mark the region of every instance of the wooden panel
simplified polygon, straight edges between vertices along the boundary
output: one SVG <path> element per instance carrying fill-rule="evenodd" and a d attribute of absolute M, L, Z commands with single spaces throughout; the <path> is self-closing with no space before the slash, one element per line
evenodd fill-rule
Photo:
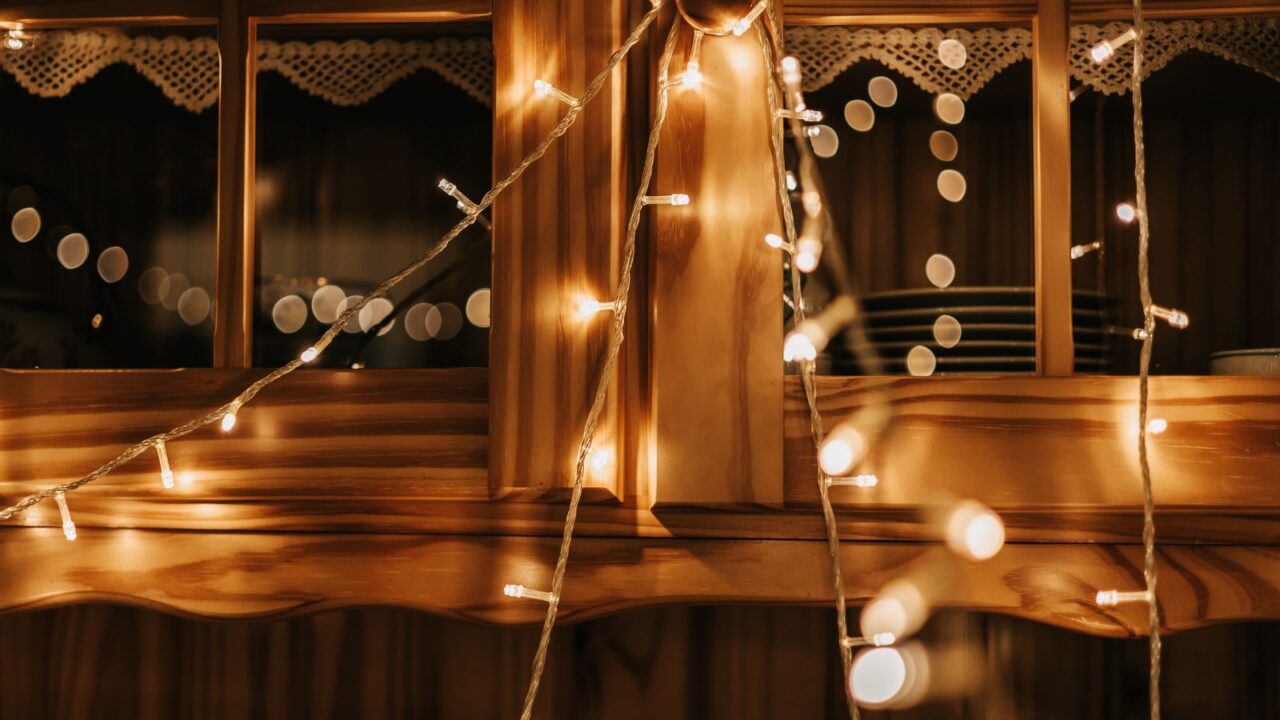
<path fill-rule="evenodd" d="M 770 142 L 771 124 L 759 41 L 754 30 L 743 36 L 708 38 L 702 45 L 701 69 L 706 79 L 700 91 L 675 91 L 659 150 L 653 194 L 686 193 L 692 200 L 687 207 L 652 206 L 649 217 L 653 229 L 651 349 L 653 453 L 656 457 L 655 500 L 658 505 L 781 505 L 781 469 L 782 311 L 782 274 L 779 253 L 763 243 L 763 234 L 780 230 Z"/>
<path fill-rule="evenodd" d="M 271 22 L 338 22 L 349 23 L 372 22 L 450 22 L 483 19 L 489 17 L 492 3 L 488 0 L 246 0 L 250 15 Z"/>
<path fill-rule="evenodd" d="M 103 23 L 114 24 L 168 24 L 212 23 L 219 15 L 219 0 L 42 0 L 35 2 L 25 2 L 0 2 L 0 23 L 22 22 L 26 26 L 36 27 L 74 24 L 78 26 Z"/>
<path fill-rule="evenodd" d="M 784 4 L 787 24 L 804 25 L 855 25 L 989 23 L 1023 21 L 1031 19 L 1037 12 L 1037 0 L 906 0 L 900 1 L 872 0 L 785 0 Z M 1226 17 L 1277 13 L 1274 0 L 1151 0 L 1144 3 L 1144 15 L 1150 19 L 1189 17 Z M 1072 19 L 1079 21 L 1122 20 L 1132 18 L 1132 4 L 1124 0 L 1071 0 L 1070 5 Z"/>
<path fill-rule="evenodd" d="M 529 624 L 541 621 L 545 608 L 540 603 L 504 597 L 501 586 L 513 582 L 545 588 L 554 564 L 559 538 L 436 536 L 177 533 L 85 529 L 73 544 L 63 540 L 60 529 L 6 529 L 0 547 L 0 610 L 16 610 L 104 600 L 211 618 L 276 617 L 350 606 L 393 605 L 492 623 Z M 927 592 L 935 605 L 1014 615 L 1097 635 L 1124 637 L 1142 633 L 1145 608 L 1096 609 L 1091 602 L 1098 589 L 1129 588 L 1141 581 L 1141 546 L 1009 544 L 994 560 L 957 567 L 955 558 L 942 548 L 914 543 L 845 543 L 841 552 L 850 601 L 864 602 L 889 579 L 909 574 L 931 582 Z M 831 601 L 829 557 L 822 542 L 624 540 L 578 537 L 568 571 L 560 618 L 573 622 L 629 608 L 670 603 L 826 604 Z M 1160 548 L 1162 612 L 1168 630 L 1179 631 L 1223 621 L 1280 618 L 1280 548 L 1174 546 Z"/>
<path fill-rule="evenodd" d="M 242 0 L 222 0 L 218 27 L 218 38 L 221 60 L 218 139 L 217 266 L 213 312 L 214 334 L 214 366 L 222 368 L 251 367 L 254 305 L 254 201 L 256 90 L 256 28 L 248 17 Z"/>
<path fill-rule="evenodd" d="M 574 315 L 576 301 L 587 296 L 606 301 L 614 291 L 620 258 L 624 200 L 623 75 L 618 71 L 581 115 L 574 127 L 494 204 L 493 321 L 490 333 L 491 421 L 490 481 L 494 497 L 532 497 L 561 494 L 572 485 L 576 453 L 611 326 L 607 312 L 582 321 Z M 531 86 L 540 77 L 576 98 L 624 37 L 625 1 L 587 2 L 572 0 L 533 3 L 500 0 L 494 4 L 495 87 L 494 174 L 502 178 L 547 135 L 567 109 L 554 98 L 537 98 Z M 616 388 L 603 415 L 597 446 L 612 446 L 618 437 Z M 587 478 L 611 495 L 616 483 Z"/>
<path fill-rule="evenodd" d="M 882 480 L 875 489 L 835 488 L 832 499 L 856 505 L 860 514 L 911 510 L 916 513 L 949 497 L 972 497 L 994 506 L 1019 525 L 1040 528 L 1041 536 L 1093 540 L 1135 522 L 1141 502 L 1136 453 L 1136 378 L 947 379 L 933 378 L 887 380 L 819 377 L 819 404 L 825 417 L 841 417 L 859 406 L 870 387 L 881 386 L 894 410 L 892 424 L 870 456 L 867 470 Z M 1280 508 L 1280 444 L 1280 381 L 1264 378 L 1156 377 L 1151 378 L 1151 415 L 1168 420 L 1168 431 L 1151 439 L 1151 462 L 1161 541 L 1209 541 L 1230 536 L 1271 544 L 1277 539 L 1276 513 Z M 797 382 L 788 384 L 787 455 L 788 505 L 812 507 L 819 501 L 811 480 L 815 469 L 802 390 Z"/>
<path fill-rule="evenodd" d="M 1037 371 L 1038 375 L 1067 376 L 1073 373 L 1074 349 L 1072 328 L 1070 163 L 1070 113 L 1068 51 L 1069 19 L 1065 0 L 1039 0 L 1038 13 L 1032 24 L 1033 42 L 1033 146 Z"/>

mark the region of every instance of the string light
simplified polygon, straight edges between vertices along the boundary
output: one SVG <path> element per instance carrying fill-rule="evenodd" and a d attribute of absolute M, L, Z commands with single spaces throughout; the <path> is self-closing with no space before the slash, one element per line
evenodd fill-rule
<path fill-rule="evenodd" d="M 303 363 L 310 363 L 318 357 L 319 353 L 319 349 L 313 346 L 303 351 L 300 358 Z"/>
<path fill-rule="evenodd" d="M 821 111 L 811 109 L 799 110 L 780 109 L 776 111 L 776 117 L 784 119 L 796 119 L 805 122 L 820 122 L 825 118 Z M 807 128 L 807 132 L 811 138 L 819 133 L 817 128 Z"/>
<path fill-rule="evenodd" d="M 877 475 L 873 474 L 860 474 L 852 476 L 827 476 L 826 481 L 828 486 L 850 486 L 860 488 L 872 488 L 877 486 L 879 481 Z"/>
<path fill-rule="evenodd" d="M 1125 33 L 1111 40 L 1105 40 L 1096 45 L 1090 50 L 1090 54 L 1093 60 L 1096 64 L 1102 64 L 1113 56 L 1117 50 L 1137 38 L 1136 29 L 1130 28 Z"/>
<path fill-rule="evenodd" d="M 1101 249 L 1102 245 L 1102 241 L 1095 241 L 1087 244 L 1081 244 L 1073 246 L 1070 251 L 1070 256 L 1073 260 L 1082 258 L 1090 253 Z"/>
<path fill-rule="evenodd" d="M 647 195 L 642 197 L 641 202 L 644 205 L 659 205 L 684 206 L 690 204 L 690 197 L 686 194 L 679 193 L 667 195 Z"/>
<path fill-rule="evenodd" d="M 777 249 L 783 249 L 790 253 L 794 254 L 795 248 L 792 244 L 783 239 L 781 236 L 774 233 L 767 233 L 765 236 L 765 243 L 770 247 Z"/>
<path fill-rule="evenodd" d="M 491 230 L 491 224 L 489 220 L 478 212 L 478 206 L 464 193 L 453 183 L 442 177 L 438 184 L 438 188 L 444 192 L 456 201 L 456 207 L 465 214 L 472 215 L 478 215 L 477 219 L 484 228 Z"/>
<path fill-rule="evenodd" d="M 846 423 L 836 427 L 822 444 L 819 453 L 819 464 L 823 471 L 832 477 L 843 476 L 862 459 L 866 451 L 866 442 L 861 432 L 850 424 Z"/>
<path fill-rule="evenodd" d="M 1168 423 L 1166 419 L 1162 418 L 1154 418 L 1149 420 L 1147 426 L 1147 433 L 1154 435 L 1159 435 L 1165 432 L 1168 428 Z"/>
<path fill-rule="evenodd" d="M 816 238 L 805 235 L 799 238 L 794 250 L 794 259 L 797 269 L 806 274 L 812 273 L 818 267 L 824 244 Z"/>
<path fill-rule="evenodd" d="M 33 35 L 24 31 L 21 23 L 16 23 L 13 28 L 7 31 L 4 38 L 4 48 L 11 51 L 22 51 L 30 48 L 33 43 L 34 39 Z"/>
<path fill-rule="evenodd" d="M 1149 308 L 1150 315 L 1156 318 L 1163 320 L 1172 327 L 1178 329 L 1184 329 L 1188 327 L 1190 322 L 1189 317 L 1185 312 L 1176 309 L 1168 308 L 1152 304 Z"/>
<path fill-rule="evenodd" d="M 519 599 L 526 598 L 551 603 L 554 597 L 552 593 L 528 588 L 520 584 L 508 584 L 503 587 L 503 592 L 506 596 Z"/>
<path fill-rule="evenodd" d="M 915 633 L 922 627 L 929 613 L 929 603 L 915 581 L 900 579 L 891 582 L 881 589 L 864 607 L 859 619 L 859 628 L 863 637 L 869 639 L 872 644 L 879 646 L 890 645 Z"/>
<path fill-rule="evenodd" d="M 798 182 L 796 177 L 793 172 L 788 171 L 786 174 L 786 178 L 785 182 L 787 190 L 790 192 L 794 192 L 798 187 Z"/>
<path fill-rule="evenodd" d="M 1117 218 L 1121 221 L 1126 224 L 1132 223 L 1137 218 L 1137 212 L 1134 206 L 1128 202 L 1122 202 L 1117 205 L 1115 211 Z"/>
<path fill-rule="evenodd" d="M 77 533 L 75 524 L 71 517 L 66 501 L 64 492 L 59 491 L 55 493 L 54 497 L 60 512 L 62 522 L 62 526 L 65 538 L 69 541 L 74 541 L 77 537 Z"/>
<path fill-rule="evenodd" d="M 613 312 L 616 308 L 616 301 L 601 302 L 591 298 L 582 298 L 576 303 L 574 312 L 577 317 L 584 320 L 589 318 L 600 312 L 606 311 Z"/>
<path fill-rule="evenodd" d="M 591 450 L 588 457 L 588 469 L 593 479 L 598 482 L 607 482 L 613 479 L 615 473 L 616 453 L 612 447 L 598 447 Z"/>
<path fill-rule="evenodd" d="M 580 101 L 576 98 L 564 92 L 542 79 L 536 79 L 533 84 L 534 92 L 540 97 L 551 97 L 563 103 L 572 108 L 576 108 L 581 105 Z"/>
<path fill-rule="evenodd" d="M 237 421 L 236 414 L 240 406 L 240 401 L 236 400 L 231 403 L 222 418 L 221 423 L 221 428 L 223 432 L 228 432 L 233 429 Z"/>
<path fill-rule="evenodd" d="M 1099 591 L 1096 595 L 1096 604 L 1100 607 L 1115 607 L 1121 604 L 1138 603 L 1150 603 L 1152 597 L 1150 591 L 1145 590 L 1141 591 L 1120 591 L 1114 590 L 1109 590 Z"/>
<path fill-rule="evenodd" d="M 857 313 L 857 304 L 847 297 L 841 297 L 832 302 L 822 313 L 799 323 L 784 341 L 784 362 L 796 361 L 809 362 L 815 360 L 818 353 L 822 351 L 839 328 L 848 324 Z"/>
<path fill-rule="evenodd" d="M 973 560 L 982 561 L 995 556 L 1003 546 L 1006 532 L 1001 518 L 994 511 L 982 504 L 972 500 L 967 500 L 960 503 L 951 513 L 946 525 L 946 543 L 956 553 Z"/>
<path fill-rule="evenodd" d="M 165 443 L 162 439 L 157 441 L 154 447 L 157 454 L 161 471 L 162 486 L 166 489 L 172 489 L 174 486 L 174 475 L 171 469 Z"/>
<path fill-rule="evenodd" d="M 891 703 L 909 687 L 909 677 L 912 673 L 903 654 L 898 648 L 886 647 L 876 647 L 867 649 L 860 653 L 854 661 L 849 677 L 849 692 L 859 703 L 872 707 L 882 707 Z"/>
<path fill-rule="evenodd" d="M 767 6 L 768 0 L 760 0 L 750 11 L 733 26 L 732 31 L 733 35 L 740 36 L 746 33 L 757 18 L 763 13 Z"/>
<path fill-rule="evenodd" d="M 700 87 L 704 78 L 700 70 L 700 51 L 704 35 L 703 31 L 695 30 L 693 36 L 689 57 L 685 70 L 681 78 L 681 85 L 687 89 L 696 89 Z"/>

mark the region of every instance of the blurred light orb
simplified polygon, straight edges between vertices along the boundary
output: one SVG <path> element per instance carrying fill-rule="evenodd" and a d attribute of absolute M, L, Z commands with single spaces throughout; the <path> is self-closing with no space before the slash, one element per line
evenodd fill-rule
<path fill-rule="evenodd" d="M 119 281 L 127 273 L 129 261 L 126 251 L 118 246 L 113 246 L 104 250 L 99 256 L 97 264 L 98 274 L 104 282 L 111 284 Z"/>
<path fill-rule="evenodd" d="M 90 250 L 88 240 L 82 233 L 70 233 L 62 238 L 59 242 L 56 249 L 56 256 L 63 267 L 69 270 L 78 268 L 87 260 Z"/>
<path fill-rule="evenodd" d="M 811 126 L 811 130 L 817 131 L 810 138 L 811 144 L 816 155 L 823 158 L 829 158 L 835 156 L 839 147 L 839 138 L 834 129 L 827 125 L 823 124 L 821 125 Z"/>
<path fill-rule="evenodd" d="M 972 500 L 967 500 L 960 503 L 952 512 L 946 523 L 946 542 L 954 552 L 970 559 L 979 561 L 988 559 L 996 555 L 1004 545 L 1005 531 L 1003 523 L 999 515 L 985 505 Z"/>
<path fill-rule="evenodd" d="M 364 296 L 360 295 L 352 295 L 346 297 L 339 306 L 339 310 L 335 319 L 361 302 Z M 363 331 L 361 330 L 358 314 L 349 318 L 343 327 L 343 331 L 349 333 L 358 333 Z"/>
<path fill-rule="evenodd" d="M 866 451 L 866 442 L 859 430 L 847 425 L 837 426 L 825 440 L 819 451 L 819 465 L 824 472 L 832 476 L 842 476 L 848 473 L 863 457 Z"/>
<path fill-rule="evenodd" d="M 967 184 L 963 174 L 953 169 L 944 169 L 937 178 L 937 186 L 939 194 L 948 201 L 954 203 L 960 202 L 965 196 L 967 189 Z"/>
<path fill-rule="evenodd" d="M 207 291 L 200 287 L 191 287 L 180 296 L 177 306 L 178 315 L 185 324 L 192 326 L 198 325 L 207 318 L 211 309 L 211 300 Z"/>
<path fill-rule="evenodd" d="M 470 295 L 465 305 L 466 317 L 474 326 L 481 328 L 489 328 L 491 323 L 491 288 L 480 288 Z"/>
<path fill-rule="evenodd" d="M 311 301 L 311 310 L 316 319 L 321 323 L 328 325 L 336 321 L 342 309 L 346 296 L 341 287 L 335 285 L 320 283 L 321 287 L 314 292 Z"/>
<path fill-rule="evenodd" d="M 921 377 L 932 375 L 937 368 L 937 360 L 935 355 L 928 347 L 921 345 L 915 345 L 908 353 L 906 360 L 906 366 L 909 373 L 913 376 Z"/>
<path fill-rule="evenodd" d="M 41 217 L 38 211 L 32 207 L 26 207 L 17 211 L 11 221 L 11 232 L 15 239 L 21 243 L 29 242 L 37 236 L 41 227 Z"/>
<path fill-rule="evenodd" d="M 192 286 L 189 280 L 183 273 L 174 273 L 167 276 L 166 282 L 163 286 L 163 293 L 161 296 L 161 302 L 166 309 L 173 311 L 177 310 L 181 296 Z"/>
<path fill-rule="evenodd" d="M 1133 222 L 1136 217 L 1136 208 L 1131 204 L 1127 202 L 1122 202 L 1116 206 L 1116 214 L 1119 220 L 1127 224 Z"/>
<path fill-rule="evenodd" d="M 868 94 L 874 104 L 885 108 L 892 107 L 896 102 L 898 98 L 898 90 L 896 85 L 891 78 L 883 76 L 876 76 L 869 81 L 868 86 Z"/>
<path fill-rule="evenodd" d="M 93 316 L 91 320 L 91 324 L 92 328 L 97 329 L 101 327 L 103 321 L 103 317 L 101 313 L 98 313 Z"/>
<path fill-rule="evenodd" d="M 933 155 L 939 160 L 945 162 L 949 162 L 955 159 L 958 154 L 958 142 L 954 135 L 948 131 L 943 130 L 939 130 L 932 133 L 929 142 L 930 149 Z"/>
<path fill-rule="evenodd" d="M 962 325 L 954 316 L 943 314 L 937 318 L 933 326 L 933 335 L 936 342 L 943 348 L 953 348 L 959 343 L 962 335 Z"/>
<path fill-rule="evenodd" d="M 844 116 L 847 124 L 854 130 L 860 132 L 867 132 L 873 128 L 875 120 L 875 112 L 871 105 L 863 100 L 853 100 L 846 104 L 844 110 Z"/>
<path fill-rule="evenodd" d="M 940 42 L 938 48 L 938 55 L 941 62 L 947 67 L 953 69 L 960 69 L 967 63 L 967 50 L 963 43 L 953 38 L 947 38 Z"/>
<path fill-rule="evenodd" d="M 169 274 L 164 268 L 153 266 L 142 273 L 139 279 L 139 293 L 143 301 L 150 305 L 156 305 L 162 302 L 168 290 Z"/>
<path fill-rule="evenodd" d="M 455 305 L 446 302 L 438 304 L 431 308 L 427 315 L 426 322 L 428 331 L 436 340 L 449 340 L 453 338 L 460 332 L 463 323 L 461 310 Z"/>
<path fill-rule="evenodd" d="M 394 309 L 394 304 L 385 298 L 381 297 L 372 300 L 362 308 L 358 315 L 358 320 L 361 330 L 367 333 L 391 315 Z M 379 329 L 378 336 L 384 335 L 391 330 L 395 323 L 394 319 Z"/>
<path fill-rule="evenodd" d="M 613 480 L 615 473 L 616 455 L 612 447 L 598 447 L 591 450 L 588 456 L 587 464 L 590 477 L 595 482 L 604 483 Z"/>
<path fill-rule="evenodd" d="M 421 342 L 430 339 L 426 324 L 426 317 L 432 307 L 431 303 L 415 303 L 404 315 L 404 326 L 406 333 L 411 339 Z"/>
<path fill-rule="evenodd" d="M 1147 432 L 1152 435 L 1158 435 L 1164 433 L 1168 428 L 1168 423 L 1166 419 L 1162 418 L 1154 418 L 1149 420 L 1147 426 Z"/>
<path fill-rule="evenodd" d="M 288 295 L 279 299 L 272 308 L 272 321 L 279 332 L 286 334 L 292 334 L 301 329 L 307 320 L 307 307 L 305 302 L 299 295 Z M 184 291 L 183 296 L 187 295 Z"/>
<path fill-rule="evenodd" d="M 965 103 L 961 98 L 952 93 L 943 93 L 936 97 L 934 103 L 934 112 L 941 121 L 948 124 L 955 125 L 963 121 L 965 114 Z"/>
<path fill-rule="evenodd" d="M 936 288 L 945 288 L 950 286 L 955 279 L 956 271 L 954 263 L 948 256 L 941 254 L 933 254 L 928 258 L 925 268 L 926 277 Z"/>
<path fill-rule="evenodd" d="M 850 672 L 849 683 L 850 694 L 861 704 L 872 705 L 881 705 L 888 702 L 900 694 L 905 689 L 907 678 L 907 665 L 899 649 L 891 647 L 879 647 L 862 651 L 854 661 Z"/>

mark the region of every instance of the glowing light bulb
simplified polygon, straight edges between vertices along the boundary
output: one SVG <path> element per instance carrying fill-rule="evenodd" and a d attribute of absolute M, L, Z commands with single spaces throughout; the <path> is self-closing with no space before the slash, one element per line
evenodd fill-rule
<path fill-rule="evenodd" d="M 767 4 L 767 0 L 760 0 L 749 12 L 734 25 L 732 31 L 735 36 L 740 36 L 746 33 L 754 22 L 763 12 L 766 8 Z"/>
<path fill-rule="evenodd" d="M 800 65 L 797 59 L 793 56 L 785 56 L 780 62 L 780 66 L 782 70 L 782 75 L 784 83 L 791 85 L 797 85 L 801 82 Z"/>
<path fill-rule="evenodd" d="M 784 343 L 784 361 L 789 362 L 795 361 L 808 362 L 816 359 L 818 351 L 811 339 L 798 331 L 789 335 Z"/>
<path fill-rule="evenodd" d="M 787 252 L 794 253 L 795 249 L 793 245 L 776 233 L 767 233 L 764 238 L 766 245 L 772 248 L 779 249 L 785 249 Z"/>
<path fill-rule="evenodd" d="M 605 311 L 613 311 L 617 303 L 613 301 L 607 302 L 601 302 L 591 298 L 582 298 L 576 303 L 574 312 L 577 317 L 584 320 L 591 317 L 600 312 Z"/>
<path fill-rule="evenodd" d="M 908 669 L 902 653 L 899 649 L 890 647 L 875 647 L 859 653 L 852 666 L 848 682 L 850 692 L 858 703 L 872 706 L 885 704 L 897 697 L 906 687 L 908 676 Z"/>
<path fill-rule="evenodd" d="M 929 605 L 918 586 L 910 580 L 900 579 L 891 582 L 882 588 L 864 607 L 859 619 L 859 628 L 862 635 L 876 645 L 890 645 L 918 631 L 928 617 Z"/>
<path fill-rule="evenodd" d="M 587 459 L 587 466 L 592 479 L 598 482 L 607 482 L 613 480 L 615 467 L 616 453 L 612 447 L 598 447 L 591 450 Z"/>
<path fill-rule="evenodd" d="M 228 432 L 233 429 L 236 424 L 237 420 L 236 414 L 240 406 L 240 402 L 233 402 L 222 418 L 221 423 L 221 428 L 223 432 Z"/>
<path fill-rule="evenodd" d="M 675 206 L 684 206 L 690 204 L 690 198 L 687 194 L 679 193 L 667 195 L 642 196 L 642 204 L 647 205 L 652 205 L 665 204 Z"/>
<path fill-rule="evenodd" d="M 806 274 L 811 273 L 817 268 L 823 247 L 821 242 L 815 238 L 803 235 L 796 243 L 794 254 L 794 259 L 797 269 Z"/>
<path fill-rule="evenodd" d="M 851 425 L 845 424 L 836 427 L 821 446 L 819 454 L 819 464 L 823 471 L 831 476 L 843 476 L 863 458 L 866 450 L 866 443 L 861 433 Z"/>
<path fill-rule="evenodd" d="M 531 589 L 519 584 L 506 584 L 503 589 L 504 595 L 515 598 L 528 598 L 550 603 L 553 597 L 552 593 Z"/>
<path fill-rule="evenodd" d="M 1149 420 L 1147 426 L 1147 432 L 1152 435 L 1158 435 L 1164 433 L 1168 428 L 1168 423 L 1166 419 L 1162 418 L 1154 418 Z"/>
<path fill-rule="evenodd" d="M 159 460 L 161 471 L 162 486 L 166 489 L 172 489 L 174 486 L 174 475 L 171 469 L 164 440 L 158 440 L 154 446 Z"/>
<path fill-rule="evenodd" d="M 316 347 L 312 346 L 303 351 L 300 358 L 303 363 L 310 363 L 318 357 L 319 351 Z"/>
<path fill-rule="evenodd" d="M 777 117 L 785 119 L 797 119 L 806 122 L 816 123 L 822 121 L 825 115 L 820 111 L 811 109 L 795 110 L 780 109 L 775 112 Z M 810 137 L 814 137 L 820 132 L 818 128 L 806 128 L 806 132 Z"/>
<path fill-rule="evenodd" d="M 826 479 L 828 486 L 849 486 L 861 488 L 870 488 L 878 486 L 878 477 L 874 474 L 860 474 L 853 476 L 834 477 L 828 476 Z"/>
<path fill-rule="evenodd" d="M 989 508 L 975 501 L 967 500 L 958 505 L 952 512 L 947 522 L 946 533 L 947 544 L 956 553 L 974 560 L 986 560 L 996 555 L 1003 546 L 1005 537 L 1004 525 L 999 515 Z"/>
<path fill-rule="evenodd" d="M 65 498 L 65 493 L 61 492 L 56 492 L 54 497 L 59 509 L 61 517 L 63 530 L 65 538 L 69 541 L 74 541 L 77 537 L 76 527 L 71 517 Z"/>
<path fill-rule="evenodd" d="M 536 79 L 533 84 L 534 92 L 540 97 L 551 97 L 571 107 L 576 107 L 579 103 L 578 99 L 560 90 L 549 83 L 541 79 Z"/>
<path fill-rule="evenodd" d="M 701 86 L 704 77 L 700 71 L 700 50 L 704 34 L 700 31 L 695 30 L 685 71 L 681 79 L 682 86 L 687 89 L 695 89 Z"/>
<path fill-rule="evenodd" d="M 14 51 L 20 51 L 30 47 L 32 39 L 32 35 L 24 31 L 20 23 L 16 23 L 15 26 L 6 33 L 4 39 L 4 46 L 7 50 Z"/>
<path fill-rule="evenodd" d="M 1102 245 L 1101 241 L 1095 241 L 1091 243 L 1076 245 L 1071 248 L 1070 256 L 1073 260 L 1081 258 L 1090 253 L 1100 249 Z"/>
<path fill-rule="evenodd" d="M 1122 202 L 1117 205 L 1115 210 L 1117 218 L 1121 221 L 1127 224 L 1131 223 L 1137 218 L 1137 212 L 1135 207 L 1131 204 L 1127 202 Z"/>
<path fill-rule="evenodd" d="M 1100 607 L 1115 607 L 1121 604 L 1132 603 L 1146 603 L 1150 602 L 1151 596 L 1150 592 L 1146 590 L 1140 591 L 1129 591 L 1106 590 L 1097 592 L 1095 600 L 1096 604 Z"/>
<path fill-rule="evenodd" d="M 1100 64 L 1112 57 L 1117 50 L 1137 38 L 1137 33 L 1135 29 L 1131 28 L 1124 33 L 1116 38 L 1109 40 L 1105 40 L 1096 45 L 1090 50 L 1090 54 L 1095 63 Z"/>
<path fill-rule="evenodd" d="M 1153 304 L 1150 308 L 1150 313 L 1153 317 L 1161 319 L 1175 329 L 1186 329 L 1189 325 L 1189 317 L 1186 313 L 1176 309 L 1168 308 Z"/>
<path fill-rule="evenodd" d="M 795 175 L 792 172 L 788 171 L 785 177 L 786 186 L 788 191 L 793 192 L 798 189 L 798 182 Z"/>

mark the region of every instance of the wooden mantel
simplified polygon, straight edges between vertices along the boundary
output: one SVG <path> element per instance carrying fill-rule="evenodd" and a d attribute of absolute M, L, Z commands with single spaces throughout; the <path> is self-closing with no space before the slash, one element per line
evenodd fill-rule
<path fill-rule="evenodd" d="M 382 603 L 509 625 L 540 621 L 543 606 L 503 597 L 505 582 L 541 586 L 551 574 L 565 511 L 563 499 L 584 396 L 564 390 L 568 377 L 590 379 L 603 347 L 603 334 L 568 335 L 553 309 L 570 273 L 602 290 L 616 282 L 621 221 L 634 181 L 634 145 L 667 12 L 577 127 L 514 195 L 495 206 L 495 299 L 512 313 L 495 325 L 493 369 L 301 371 L 261 392 L 229 435 L 208 427 L 168 447 L 179 484 L 165 492 L 151 453 L 68 498 L 80 539 L 64 541 L 55 507 L 44 504 L 0 526 L 0 611 L 104 600 L 217 619 L 267 617 Z M 595 485 L 581 511 L 561 609 L 573 621 L 644 604 L 687 602 L 828 603 L 832 592 L 803 393 L 781 364 L 779 303 L 780 280 L 760 239 L 773 219 L 755 206 L 725 226 L 713 205 L 648 219 L 636 291 L 638 312 L 607 417 L 620 459 L 617 479 Z M 1136 379 L 1072 375 L 1060 364 L 1033 378 L 821 378 L 819 408 L 831 419 L 858 408 L 874 387 L 894 409 L 891 424 L 869 459 L 879 487 L 834 489 L 848 592 L 856 603 L 904 572 L 939 578 L 935 605 L 1017 615 L 1103 636 L 1143 633 L 1140 610 L 1099 611 L 1091 601 L 1097 589 L 1136 587 L 1141 581 L 1141 501 L 1134 454 Z M 1170 428 L 1152 441 L 1163 619 L 1170 631 L 1241 619 L 1280 618 L 1280 381 L 1262 378 L 1153 377 L 1152 409 Z M 523 86 L 552 66 L 565 86 L 579 87 L 649 2 L 556 0 L 531 6 L 514 0 L 240 0 L 67 0 L 45 4 L 0 3 L 0 22 L 222 22 L 221 44 L 247 58 L 256 22 L 428 22 L 493 17 L 498 67 L 496 172 L 502 173 L 555 119 L 555 106 L 529 110 Z M 77 478 L 130 443 L 202 413 L 268 371 L 244 368 L 246 334 L 222 332 L 224 367 L 165 371 L 0 371 L 0 498 L 6 504 L 44 486 Z M 714 108 L 684 97 L 674 101 L 653 192 L 709 196 L 729 185 L 743 197 L 774 197 L 766 165 L 753 165 L 716 186 L 738 156 L 767 150 L 764 138 L 711 143 L 735 123 L 767 128 L 761 74 L 744 73 Z M 1066 2 L 1014 0 L 882 3 L 788 0 L 782 11 L 797 22 L 905 22 L 918 17 L 1036 19 L 1042 32 L 1061 32 L 1069 21 Z M 243 312 L 252 181 L 244 151 L 253 147 L 247 95 L 221 111 L 225 158 L 233 162 L 220 186 L 224 207 L 222 274 L 234 302 L 221 316 L 231 323 Z M 932 512 L 951 497 L 973 497 L 1002 513 L 1010 542 L 993 561 L 970 565 L 939 550 Z M 1044 322 L 1070 315 L 1063 262 L 1042 267 Z M 1035 80 L 1046 94 L 1064 90 L 1065 63 L 1047 63 Z M 1050 158 L 1064 158 L 1062 123 L 1036 139 Z M 1071 12 L 1111 17 L 1118 3 L 1073 2 Z M 1040 117 L 1062 120 L 1062 97 L 1045 95 Z M 1041 166 L 1046 207 L 1067 207 Z M 583 207 L 581 223 L 554 213 L 563 192 L 573 193 L 563 207 Z M 736 61 L 719 55 L 707 45 L 704 73 Z M 691 327 L 720 322 L 708 341 L 689 339 Z M 733 282 L 734 301 L 707 305 Z M 1051 327 L 1046 337 L 1069 341 L 1069 328 Z M 583 43 L 565 29 L 599 29 Z M 1229 6 L 1205 1 L 1194 6 L 1212 14 Z M 1253 13 L 1259 3 L 1229 5 Z"/>

